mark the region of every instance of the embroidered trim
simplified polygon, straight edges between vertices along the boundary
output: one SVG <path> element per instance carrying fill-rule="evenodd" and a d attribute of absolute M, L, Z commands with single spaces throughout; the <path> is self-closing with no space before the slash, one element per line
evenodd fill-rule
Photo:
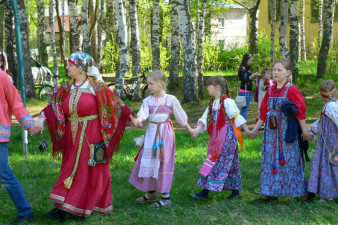
<path fill-rule="evenodd" d="M 33 118 L 30 114 L 28 114 L 19 121 L 20 124 L 24 129 L 28 129 L 31 125 L 35 123 L 34 119 Z"/>
<path fill-rule="evenodd" d="M 62 196 L 57 195 L 50 193 L 50 197 L 48 198 L 50 198 L 61 201 L 62 202 L 64 202 L 65 198 Z"/>
<path fill-rule="evenodd" d="M 0 139 L 9 139 L 10 137 L 10 135 L 11 127 L 4 126 L 0 126 Z"/>

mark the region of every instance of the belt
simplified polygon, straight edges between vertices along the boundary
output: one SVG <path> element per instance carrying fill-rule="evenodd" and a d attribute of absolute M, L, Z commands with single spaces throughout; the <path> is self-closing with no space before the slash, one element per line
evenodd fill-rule
<path fill-rule="evenodd" d="M 153 148 L 153 156 L 155 159 L 159 150 L 160 155 L 159 156 L 161 162 L 164 162 L 165 160 L 164 152 L 163 147 L 163 141 L 161 135 L 160 129 L 160 125 L 169 122 L 169 119 L 168 121 L 160 122 L 155 122 L 151 121 L 150 123 L 158 125 L 157 126 L 155 135 L 152 150 Z M 158 143 L 156 143 L 157 136 L 159 139 Z"/>

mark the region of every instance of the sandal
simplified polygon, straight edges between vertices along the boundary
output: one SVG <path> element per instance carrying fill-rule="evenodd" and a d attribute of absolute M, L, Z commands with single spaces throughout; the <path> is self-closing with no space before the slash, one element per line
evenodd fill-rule
<path fill-rule="evenodd" d="M 158 201 L 150 205 L 151 207 L 158 208 L 164 207 L 171 206 L 172 203 L 171 200 L 164 200 L 166 201 L 161 200 L 159 201 Z"/>
<path fill-rule="evenodd" d="M 151 198 L 148 197 L 148 194 L 145 194 L 145 195 L 136 199 L 136 203 L 139 204 L 149 202 L 155 201 L 157 200 L 157 196 L 156 194 Z"/>

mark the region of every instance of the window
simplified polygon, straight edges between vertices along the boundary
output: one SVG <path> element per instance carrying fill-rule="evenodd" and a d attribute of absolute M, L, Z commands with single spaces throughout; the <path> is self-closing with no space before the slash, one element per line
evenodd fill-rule
<path fill-rule="evenodd" d="M 218 43 L 219 48 L 222 50 L 224 49 L 224 42 L 225 44 L 224 40 L 219 40 Z"/>
<path fill-rule="evenodd" d="M 321 1 L 317 0 L 311 0 L 311 22 L 318 22 L 319 12 L 319 2 Z M 335 4 L 334 21 L 338 21 L 338 2 L 335 3 Z"/>
<path fill-rule="evenodd" d="M 219 18 L 219 27 L 224 27 L 224 18 Z"/>

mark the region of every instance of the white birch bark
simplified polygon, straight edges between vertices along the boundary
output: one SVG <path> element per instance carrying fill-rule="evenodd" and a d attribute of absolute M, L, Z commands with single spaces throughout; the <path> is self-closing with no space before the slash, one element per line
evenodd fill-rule
<path fill-rule="evenodd" d="M 54 0 L 52 0 L 50 1 L 49 16 L 49 21 L 51 29 L 51 40 L 50 40 L 53 59 L 53 66 L 54 74 L 58 74 L 58 65 L 56 49 L 55 40 L 55 33 L 54 18 L 54 14 L 55 4 Z"/>
<path fill-rule="evenodd" d="M 197 90 L 197 82 L 196 59 L 196 53 L 195 46 L 194 33 L 191 21 L 189 5 L 189 0 L 177 0 L 177 9 L 179 21 L 180 33 L 183 51 L 184 64 L 183 79 L 183 102 L 185 103 L 187 102 L 198 101 Z"/>
<path fill-rule="evenodd" d="M 169 87 L 172 89 L 176 87 L 178 87 L 179 68 L 180 58 L 180 39 L 179 34 L 180 36 L 179 29 L 179 22 L 178 15 L 176 7 L 176 1 L 178 0 L 172 0 L 171 3 L 172 4 L 171 11 L 171 24 L 172 28 L 171 33 L 171 53 L 170 70 L 169 83 Z"/>
<path fill-rule="evenodd" d="M 296 83 L 298 78 L 298 56 L 299 58 L 298 52 L 299 54 L 298 47 L 299 49 L 298 42 L 298 18 L 297 14 L 298 14 L 297 10 L 298 10 L 297 0 L 291 0 L 290 3 L 290 58 L 292 69 L 292 78 L 294 83 Z"/>
<path fill-rule="evenodd" d="M 59 0 L 55 0 L 56 14 L 57 12 L 57 18 L 59 29 L 59 41 L 61 57 L 61 62 L 63 63 L 64 67 L 64 69 L 66 69 L 67 61 L 66 63 L 65 54 L 65 38 L 64 23 L 61 18 L 60 8 L 60 4 Z"/>
<path fill-rule="evenodd" d="M 97 33 L 98 43 L 97 58 L 96 62 L 98 67 L 99 67 L 101 58 L 101 54 L 102 40 L 102 27 L 104 12 L 104 0 L 100 0 L 100 16 L 98 26 L 98 35 Z"/>
<path fill-rule="evenodd" d="M 128 47 L 127 26 L 125 13 L 124 9 L 123 2 L 122 0 L 114 0 L 118 24 L 118 30 L 119 38 L 118 42 L 119 44 L 120 58 L 120 62 L 117 72 L 116 70 L 115 90 L 116 94 L 121 98 L 123 93 L 123 86 L 125 74 L 127 72 L 129 63 L 128 51 Z"/>
<path fill-rule="evenodd" d="M 159 0 L 153 0 L 152 19 L 152 35 L 151 40 L 152 38 L 152 48 L 153 62 L 152 69 L 153 71 L 158 70 L 160 70 L 160 36 L 159 38 L 160 32 L 160 17 L 159 13 L 160 9 Z"/>
<path fill-rule="evenodd" d="M 256 3 L 254 7 L 249 10 L 250 18 L 251 18 L 250 25 L 249 43 L 250 42 L 249 48 L 249 52 L 253 54 L 259 53 L 258 52 L 258 13 L 259 13 L 258 9 L 260 2 L 260 0 L 256 0 Z"/>
<path fill-rule="evenodd" d="M 204 36 L 205 22 L 204 20 L 205 16 L 206 4 L 206 0 L 202 0 L 201 8 L 201 12 L 199 16 L 198 33 L 198 55 L 197 60 L 198 80 L 198 96 L 201 98 L 203 98 L 204 94 L 203 67 L 203 48 Z"/>
<path fill-rule="evenodd" d="M 324 76 L 326 72 L 327 58 L 330 46 L 331 39 L 332 35 L 332 30 L 333 22 L 332 18 L 333 12 L 332 12 L 334 7 L 332 7 L 333 1 L 334 0 L 324 0 L 324 4 L 323 13 L 324 17 L 323 18 L 323 35 L 321 47 L 319 52 L 317 70 L 317 77 L 320 78 L 324 77 Z"/>
<path fill-rule="evenodd" d="M 83 0 L 82 3 L 82 18 L 81 20 L 83 32 L 83 51 L 86 53 L 91 54 L 91 48 L 90 41 L 89 30 L 88 13 L 88 0 Z"/>
<path fill-rule="evenodd" d="M 276 0 L 270 0 L 270 14 L 271 22 L 270 20 L 271 28 L 271 37 L 270 54 L 270 61 L 271 65 L 274 65 L 275 61 L 275 35 L 276 17 Z"/>
<path fill-rule="evenodd" d="M 46 28 L 44 22 L 44 1 L 42 0 L 37 0 L 37 4 L 38 22 L 38 47 L 39 59 L 42 64 L 47 65 L 48 65 L 48 59 L 47 46 L 44 40 L 45 32 Z"/>
<path fill-rule="evenodd" d="M 76 7 L 76 0 L 68 0 L 69 19 L 69 23 L 71 36 L 71 53 L 81 51 L 80 34 L 80 23 L 78 19 Z"/>
<path fill-rule="evenodd" d="M 318 41 L 317 39 L 318 43 L 318 46 L 320 46 L 320 43 L 322 39 L 323 27 L 323 0 L 319 0 L 318 3 Z"/>
<path fill-rule="evenodd" d="M 283 0 L 281 1 L 282 6 L 281 15 L 281 21 L 279 29 L 280 36 L 279 38 L 279 42 L 283 59 L 289 59 L 289 53 L 287 45 L 287 33 L 288 15 L 288 0 Z"/>
<path fill-rule="evenodd" d="M 300 3 L 300 47 L 301 45 L 300 52 L 301 60 L 306 61 L 306 54 L 305 37 L 305 0 L 301 0 Z"/>
<path fill-rule="evenodd" d="M 139 75 L 141 72 L 141 66 L 140 61 L 141 63 L 140 51 L 140 47 L 139 28 L 138 21 L 137 4 L 137 0 L 130 0 L 129 3 L 130 23 L 131 37 L 131 41 L 130 46 L 131 44 L 132 62 L 132 75 L 135 76 Z M 140 92 L 140 87 L 138 84 L 136 90 L 134 90 L 136 94 L 135 98 L 139 99 L 141 95 Z M 140 82 L 140 78 L 135 78 L 135 82 Z"/>

